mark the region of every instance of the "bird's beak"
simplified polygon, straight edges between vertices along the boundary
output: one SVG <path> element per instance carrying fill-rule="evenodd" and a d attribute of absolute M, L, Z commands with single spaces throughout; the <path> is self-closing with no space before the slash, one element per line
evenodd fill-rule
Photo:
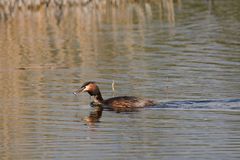
<path fill-rule="evenodd" d="M 80 93 L 84 92 L 84 88 L 81 88 L 72 93 L 75 95 L 79 94 Z"/>

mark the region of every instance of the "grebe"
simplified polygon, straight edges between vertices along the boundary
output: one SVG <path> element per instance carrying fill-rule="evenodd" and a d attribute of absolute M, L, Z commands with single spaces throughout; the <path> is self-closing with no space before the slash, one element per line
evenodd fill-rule
<path fill-rule="evenodd" d="M 130 108 L 129 109 L 137 108 L 141 108 L 149 106 L 152 106 L 156 104 L 154 101 L 150 100 L 143 99 L 138 97 L 130 96 L 123 96 L 110 98 L 105 100 L 103 99 L 99 88 L 95 82 L 89 81 L 91 82 L 87 82 L 82 85 L 81 88 L 74 92 L 75 96 L 77 93 L 88 92 L 89 94 L 89 95 L 94 97 L 93 105 L 102 105 L 104 108 L 109 109 L 114 109 L 112 110 L 121 109 L 119 110 L 124 109 Z"/>

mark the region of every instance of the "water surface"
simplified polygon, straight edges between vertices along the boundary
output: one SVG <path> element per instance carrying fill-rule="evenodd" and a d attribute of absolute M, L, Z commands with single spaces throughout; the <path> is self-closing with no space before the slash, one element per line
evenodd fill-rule
<path fill-rule="evenodd" d="M 134 2 L 130 1 L 100 2 L 95 1 L 85 4 L 72 1 L 61 3 L 52 0 L 50 4 L 42 3 L 8 3 L 0 7 L 0 127 L 0 151 L 1 159 L 97 159 L 205 159 L 240 159 L 240 153 L 240 53 L 240 37 L 239 30 L 240 4 L 238 0 L 226 1 L 191 1 L 180 0 L 176 1 L 148 1 Z M 89 123 L 84 120 L 87 116 L 96 114 L 94 108 L 89 107 L 90 98 L 87 94 L 76 96 L 72 94 L 82 83 L 89 80 L 97 81 L 105 98 L 123 95 L 131 95 L 149 98 L 158 101 L 158 105 L 135 112 L 127 113 L 119 113 L 108 111 L 103 111 L 99 123 Z M 112 80 L 115 80 L 115 92 L 112 91 Z"/>

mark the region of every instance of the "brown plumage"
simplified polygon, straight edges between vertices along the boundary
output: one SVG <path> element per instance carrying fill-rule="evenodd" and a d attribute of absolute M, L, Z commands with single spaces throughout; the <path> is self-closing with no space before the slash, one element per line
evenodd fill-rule
<path fill-rule="evenodd" d="M 110 98 L 105 100 L 103 99 L 100 91 L 98 86 L 97 86 L 95 82 L 87 82 L 83 84 L 80 89 L 73 93 L 75 94 L 83 92 L 87 92 L 92 96 L 94 97 L 94 100 L 92 104 L 97 105 L 101 105 L 105 107 L 105 108 L 117 110 L 116 109 L 124 109 L 130 108 L 128 109 L 135 108 L 141 108 L 155 105 L 154 101 L 132 96 L 123 96 Z"/>

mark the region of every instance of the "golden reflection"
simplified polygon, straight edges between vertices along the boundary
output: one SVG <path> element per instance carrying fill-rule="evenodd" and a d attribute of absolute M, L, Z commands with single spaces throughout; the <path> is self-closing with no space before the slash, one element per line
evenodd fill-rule
<path fill-rule="evenodd" d="M 83 70 L 91 66 L 97 68 L 99 59 L 104 55 L 98 53 L 106 53 L 106 48 L 111 50 L 112 54 L 123 54 L 127 60 L 133 58 L 138 47 L 144 46 L 146 33 L 145 28 L 152 20 L 157 19 L 161 21 L 166 21 L 174 27 L 175 17 L 174 6 L 181 6 L 181 0 L 176 1 L 175 5 L 173 0 L 162 0 L 158 1 L 152 0 L 141 1 L 135 0 L 129 0 L 123 1 L 119 0 L 101 1 L 87 0 L 83 1 L 67 0 L 58 0 L 52 1 L 48 0 L 34 1 L 27 0 L 21 1 L 10 0 L 12 1 L 0 1 L 0 48 L 0 82 L 3 87 L 0 94 L 5 99 L 10 95 L 14 97 L 21 97 L 22 93 L 20 88 L 24 88 L 19 83 L 19 77 L 24 77 L 29 78 L 29 73 L 23 69 L 39 69 L 38 75 L 33 76 L 35 82 L 43 78 L 42 71 L 47 68 L 52 69 L 59 67 L 79 66 L 79 62 Z M 99 31 L 103 29 L 106 24 L 112 29 L 112 34 L 101 34 Z M 119 46 L 119 41 L 123 42 L 124 47 Z M 152 14 L 157 11 L 160 14 Z M 89 80 L 97 76 L 89 77 Z M 86 73 L 82 73 L 84 78 Z M 120 34 L 119 31 L 125 31 Z"/>
<path fill-rule="evenodd" d="M 73 0 L 41 0 L 35 1 L 29 0 L 21 1 L 10 0 L 8 1 L 0 1 L 0 81 L 1 87 L 0 91 L 1 103 L 1 131 L 2 129 L 1 137 L 4 147 L 7 152 L 9 146 L 15 138 L 21 137 L 21 127 L 25 122 L 14 120 L 14 126 L 11 118 L 7 117 L 11 113 L 14 115 L 20 115 L 25 114 L 24 106 L 12 109 L 13 106 L 19 106 L 19 102 L 24 100 L 26 88 L 36 96 L 41 97 L 43 96 L 41 92 L 44 88 L 40 85 L 33 86 L 36 84 L 40 84 L 46 76 L 43 71 L 63 67 L 68 67 L 77 66 L 82 69 L 80 77 L 87 77 L 92 80 L 101 72 L 98 72 L 94 75 L 89 75 L 88 68 L 90 66 L 97 69 L 99 60 L 105 56 L 99 53 L 105 53 L 111 51 L 112 57 L 116 54 L 123 54 L 126 62 L 136 56 L 135 53 L 139 46 L 144 46 L 145 41 L 145 27 L 155 19 L 165 21 L 174 27 L 175 19 L 174 5 L 181 5 L 181 0 L 174 4 L 173 0 L 145 0 L 141 1 L 135 0 L 104 0 L 100 1 L 90 0 L 79 1 Z M 102 108 L 96 108 L 86 119 L 89 123 L 96 122 L 101 118 L 102 112 Z M 107 24 L 111 29 L 112 33 L 100 34 Z M 123 42 L 124 47 L 118 45 L 119 41 Z M 18 136 L 8 134 L 10 133 L 18 133 Z M 9 159 L 7 153 L 4 159 Z M 34 69 L 38 71 L 32 74 Z M 116 110 L 116 112 L 121 112 L 121 110 Z M 155 11 L 160 14 L 154 14 Z"/>
<path fill-rule="evenodd" d="M 7 59 L 6 51 L 11 53 L 11 56 L 14 57 L 14 62 L 12 68 L 19 67 L 25 67 L 25 64 L 32 64 L 37 65 L 41 63 L 67 64 L 72 65 L 76 58 L 73 54 L 81 50 L 82 54 L 79 54 L 79 58 L 84 62 L 82 66 L 95 65 L 95 63 L 91 63 L 90 57 L 98 57 L 98 53 L 102 51 L 103 46 L 106 43 L 101 40 L 106 37 L 99 36 L 99 30 L 104 27 L 105 24 L 112 24 L 110 25 L 113 31 L 112 38 L 117 47 L 117 45 L 119 40 L 124 41 L 130 52 L 133 53 L 135 44 L 145 44 L 145 36 L 144 29 L 147 24 L 154 19 L 167 20 L 170 24 L 174 26 L 175 20 L 173 0 L 149 1 L 132 1 L 134 0 L 122 1 L 115 0 L 109 1 L 57 1 L 47 1 L 41 1 L 20 1 L 0 2 L 0 21 L 0 31 L 1 35 L 10 32 L 10 33 L 3 36 L 9 41 L 0 38 L 0 44 L 4 46 L 0 54 L 4 55 L 3 62 Z M 123 39 L 119 39 L 118 32 L 121 26 L 121 24 L 128 26 L 123 30 L 136 30 L 133 24 L 137 24 L 138 32 L 138 36 L 136 39 L 136 35 L 126 32 Z M 159 11 L 159 17 L 153 16 L 153 11 Z M 114 52 L 119 52 L 118 48 L 113 47 Z M 88 55 L 90 51 L 93 55 Z M 24 54 L 20 57 L 19 53 Z"/>

